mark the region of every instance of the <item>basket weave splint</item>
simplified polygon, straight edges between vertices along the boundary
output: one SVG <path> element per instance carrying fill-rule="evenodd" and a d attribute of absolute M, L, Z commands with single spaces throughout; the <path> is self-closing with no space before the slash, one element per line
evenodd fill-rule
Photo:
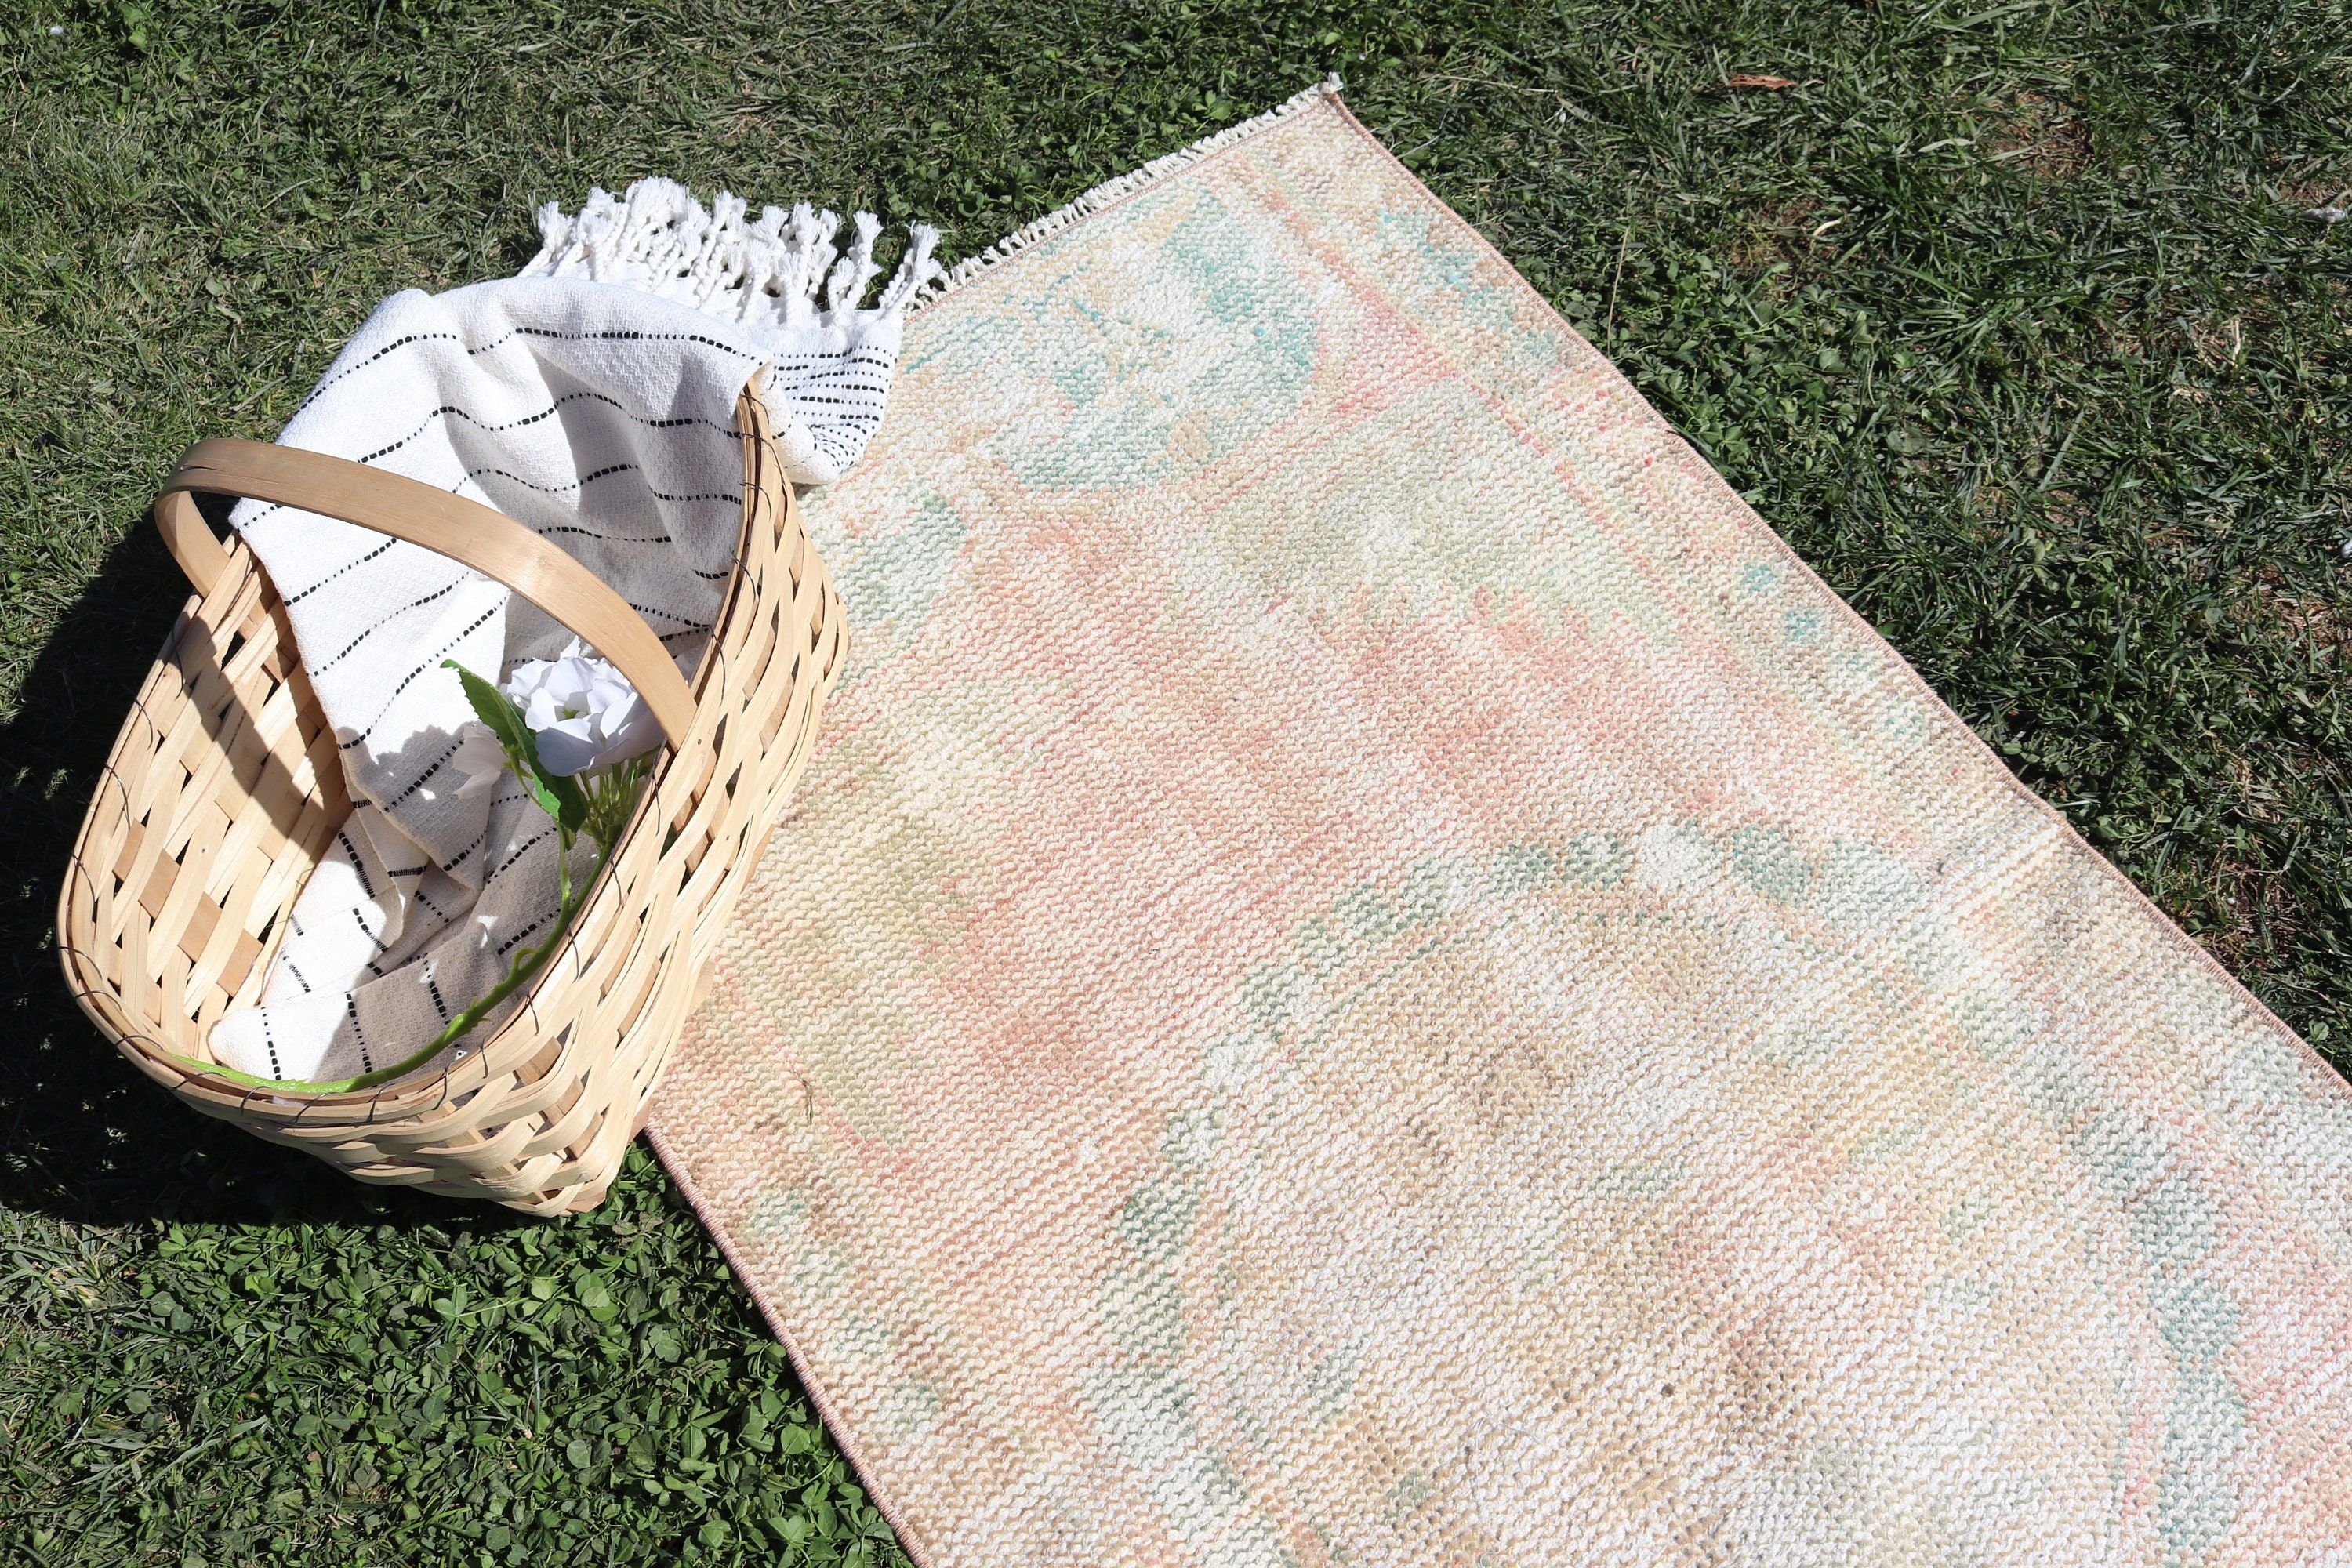
<path fill-rule="evenodd" d="M 146 1074 L 198 1110 L 312 1153 L 365 1182 L 408 1184 L 544 1215 L 587 1210 L 603 1199 L 698 994 L 718 936 L 800 771 L 846 650 L 843 605 L 807 535 L 757 396 L 747 390 L 738 405 L 746 473 L 740 560 L 708 648 L 689 688 L 636 613 L 572 557 L 498 512 L 424 484 L 322 455 L 250 441 L 209 441 L 189 449 L 155 506 L 157 526 L 197 591 L 164 645 L 120 734 L 84 822 L 59 904 L 60 951 L 66 976 L 89 1016 Z M 583 637 L 633 681 L 662 723 L 667 747 L 563 948 L 547 961 L 506 1023 L 392 1084 L 335 1094 L 254 1087 L 212 1070 L 206 1036 L 221 1016 L 256 1002 L 286 915 L 351 808 L 336 744 L 305 675 L 277 593 L 245 544 L 218 541 L 196 511 L 192 490 L 274 500 L 425 544 L 499 581 Z"/>

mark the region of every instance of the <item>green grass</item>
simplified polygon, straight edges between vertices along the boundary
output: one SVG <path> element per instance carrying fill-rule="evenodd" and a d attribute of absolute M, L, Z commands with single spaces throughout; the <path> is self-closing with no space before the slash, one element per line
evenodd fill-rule
<path fill-rule="evenodd" d="M 0 1102 L 0 1559 L 43 1563 L 886 1563 L 898 1553 L 690 1215 L 642 1156 L 599 1214 L 548 1226 L 353 1185 L 178 1110 L 112 1058 L 62 993 L 48 933 L 56 881 L 100 760 L 181 592 L 141 512 L 179 446 L 206 433 L 267 437 L 380 295 L 509 270 L 533 249 L 532 204 L 649 173 L 940 220 L 959 253 L 1339 68 L 1359 112 L 1552 297 L 2025 776 L 2324 1052 L 2349 1048 L 2347 758 L 2352 229 L 2305 216 L 2352 187 L 2352 19 L 2341 4 L 1651 3 L 1008 4 L 327 4 L 25 5 L 4 0 L 0 55 L 0 951 L 12 967 Z M 1725 89 L 1734 70 L 1792 78 L 1786 91 Z"/>

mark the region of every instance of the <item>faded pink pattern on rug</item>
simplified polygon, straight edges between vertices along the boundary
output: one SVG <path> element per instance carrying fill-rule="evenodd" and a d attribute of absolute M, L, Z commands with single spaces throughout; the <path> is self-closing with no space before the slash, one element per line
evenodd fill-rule
<path fill-rule="evenodd" d="M 759 1299 L 908 1549 L 929 1564 L 2352 1563 L 2352 1094 L 2038 801 L 1513 272 L 1329 99 L 1317 99 L 996 264 L 913 319 L 888 423 L 857 470 L 810 508 L 853 616 L 853 659 L 793 810 L 777 832 L 659 1104 L 657 1142 Z"/>

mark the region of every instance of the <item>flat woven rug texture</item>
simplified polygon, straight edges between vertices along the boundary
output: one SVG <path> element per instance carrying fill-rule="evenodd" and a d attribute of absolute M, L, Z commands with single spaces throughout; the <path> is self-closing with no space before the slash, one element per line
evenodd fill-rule
<path fill-rule="evenodd" d="M 1329 96 L 1314 96 L 1032 237 L 911 318 L 891 410 L 862 464 L 810 509 L 855 628 L 850 668 L 657 1107 L 656 1144 L 734 1260 L 908 1550 L 929 1565 L 2293 1564 L 2352 1563 L 2352 1093 L 2024 788 L 1616 374 Z"/>

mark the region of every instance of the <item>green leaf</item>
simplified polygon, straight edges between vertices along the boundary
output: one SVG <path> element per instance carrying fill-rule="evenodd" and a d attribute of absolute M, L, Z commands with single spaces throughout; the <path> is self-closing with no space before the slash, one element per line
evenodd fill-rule
<path fill-rule="evenodd" d="M 605 1281 L 598 1275 L 589 1274 L 583 1277 L 574 1289 L 575 1300 L 593 1320 L 600 1323 L 612 1321 L 619 1315 L 620 1308 L 614 1299 Z"/>
<path fill-rule="evenodd" d="M 536 804 L 570 833 L 576 834 L 589 818 L 589 799 L 574 778 L 547 773 L 539 758 L 533 735 L 520 707 L 493 683 L 454 660 L 444 659 L 443 667 L 457 671 L 470 705 L 480 721 L 493 732 L 507 753 L 509 764 Z"/>
<path fill-rule="evenodd" d="M 453 659 L 444 659 L 443 668 L 456 671 L 469 703 L 479 721 L 493 733 L 507 754 L 509 764 L 529 791 L 538 795 L 539 765 L 534 740 L 521 710 L 493 683 Z M 539 804 L 553 816 L 559 807 L 543 798 Z"/>
<path fill-rule="evenodd" d="M 569 776 L 539 773 L 532 780 L 538 792 L 545 796 L 541 803 L 569 834 L 577 835 L 588 820 L 589 809 L 587 799 L 577 780 Z M 547 805 L 548 799 L 555 802 L 551 807 Z"/>

